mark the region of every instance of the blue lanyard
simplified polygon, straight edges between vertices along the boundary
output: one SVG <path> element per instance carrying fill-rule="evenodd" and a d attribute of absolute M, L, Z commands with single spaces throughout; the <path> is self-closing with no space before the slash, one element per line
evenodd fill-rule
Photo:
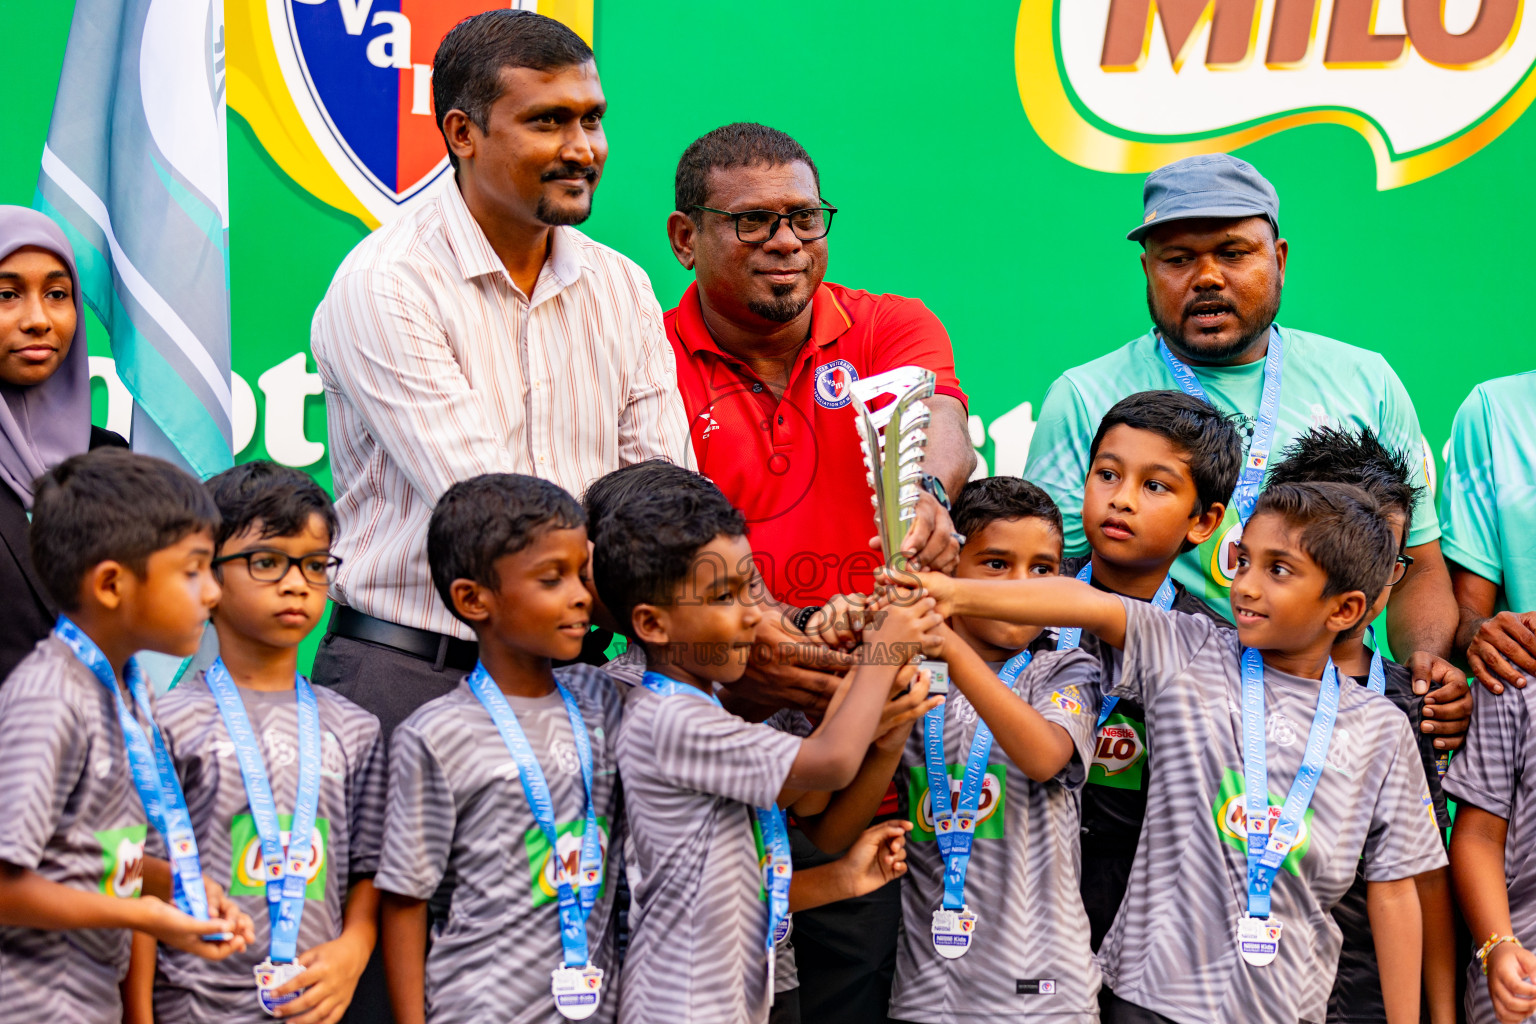
<path fill-rule="evenodd" d="M 1171 575 L 1165 578 L 1152 599 L 1153 606 L 1165 612 L 1171 609 L 1176 595 Z M 1070 627 L 1059 630 L 1056 650 L 1066 650 L 1076 648 L 1080 645 L 1082 629 L 1078 627 Z M 1119 698 L 1106 693 L 1101 700 L 1101 705 L 1096 726 L 1096 730 L 1102 727 L 1110 716 L 1118 702 Z M 1091 560 L 1080 569 L 1075 578 L 1080 582 L 1089 583 L 1092 578 L 1092 565 Z"/>
<path fill-rule="evenodd" d="M 129 658 L 124 671 L 125 682 L 144 720 L 149 723 L 154 748 L 125 702 L 112 667 L 98 645 L 63 614 L 57 620 L 54 633 L 114 696 L 133 782 L 150 823 L 164 836 L 172 869 L 173 902 L 180 910 L 200 920 L 208 920 L 208 909 L 197 847 L 184 795 L 160 731 L 154 721 L 143 674 L 135 659 Z"/>
<path fill-rule="evenodd" d="M 1323 769 L 1338 709 L 1339 687 L 1337 672 L 1330 658 L 1320 683 L 1318 702 L 1301 765 L 1290 788 L 1280 816 L 1272 830 L 1265 831 L 1269 816 L 1264 702 L 1263 661 L 1258 649 L 1244 648 L 1242 655 L 1242 703 L 1245 803 L 1248 836 L 1247 857 L 1248 890 L 1247 905 L 1249 917 L 1269 918 L 1271 889 L 1277 871 L 1294 844 Z"/>
<path fill-rule="evenodd" d="M 935 834 L 944 863 L 943 890 L 943 909 L 960 911 L 964 906 L 964 890 L 980 799 L 994 737 L 987 723 L 979 718 L 965 767 L 957 801 L 952 805 L 944 746 L 945 705 L 941 704 L 924 715 L 924 753 Z M 1019 674 L 1030 662 L 1032 654 L 1027 649 L 1013 656 L 1002 668 L 998 677 L 1005 687 L 1012 687 Z"/>
<path fill-rule="evenodd" d="M 1373 651 L 1369 669 L 1368 682 L 1368 689 L 1380 695 L 1385 695 L 1385 677 L 1383 659 L 1375 643 L 1374 626 L 1366 626 L 1366 633 Z"/>
<path fill-rule="evenodd" d="M 281 840 L 279 817 L 261 750 L 237 688 L 220 657 L 205 672 L 205 681 L 214 697 L 237 757 L 251 814 L 260 840 L 270 932 L 270 959 L 275 963 L 291 962 L 295 958 L 300 924 L 304 913 L 307 873 L 312 855 L 312 838 L 318 805 L 321 763 L 321 730 L 317 700 L 309 682 L 299 674 L 295 676 L 298 746 L 298 780 L 286 851 Z"/>
<path fill-rule="evenodd" d="M 579 707 L 565 686 L 556 678 L 556 685 L 569 719 L 583 782 L 585 798 L 585 820 L 580 857 L 579 897 L 559 856 L 553 802 L 543 771 L 511 707 L 480 662 L 465 682 L 490 715 L 518 770 L 529 807 L 549 846 L 554 863 L 564 963 L 566 967 L 585 968 L 590 961 L 586 924 L 600 888 L 603 866 L 599 828 L 593 790 L 593 757 L 589 737 Z"/>
<path fill-rule="evenodd" d="M 789 916 L 789 894 L 793 872 L 785 816 L 781 808 L 774 805 L 766 808 L 754 808 L 767 859 L 764 869 L 766 890 L 769 896 L 769 918 L 765 946 L 771 957 L 779 929 Z M 642 678 L 642 686 L 663 697 L 681 694 L 691 695 L 710 701 L 718 707 L 722 706 L 717 696 L 653 671 L 646 671 Z"/>
<path fill-rule="evenodd" d="M 1262 400 L 1252 439 L 1232 499 L 1240 523 L 1245 525 L 1252 512 L 1260 491 L 1266 468 L 1277 416 L 1283 364 L 1283 338 L 1278 326 L 1273 326 L 1266 358 Z M 1214 405 L 1191 369 L 1175 356 L 1159 336 L 1159 352 L 1181 390 L 1187 394 Z"/>

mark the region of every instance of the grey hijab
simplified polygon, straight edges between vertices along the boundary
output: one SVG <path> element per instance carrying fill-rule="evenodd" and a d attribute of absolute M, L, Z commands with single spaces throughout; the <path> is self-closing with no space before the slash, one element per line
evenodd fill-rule
<path fill-rule="evenodd" d="M 48 216 L 25 207 L 0 206 L 0 262 L 22 247 L 31 246 L 50 251 L 62 261 L 71 275 L 77 321 L 70 349 L 54 375 L 30 388 L 0 384 L 0 480 L 18 495 L 28 509 L 33 504 L 32 480 L 70 456 L 85 452 L 89 446 L 91 426 L 91 394 L 82 292 L 71 247 L 61 231 Z"/>

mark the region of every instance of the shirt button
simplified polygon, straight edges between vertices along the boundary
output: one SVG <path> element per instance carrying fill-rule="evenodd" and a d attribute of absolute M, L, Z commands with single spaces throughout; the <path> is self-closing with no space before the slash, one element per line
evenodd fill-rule
<path fill-rule="evenodd" d="M 533 382 L 533 387 L 540 390 L 542 382 L 537 380 Z"/>
<path fill-rule="evenodd" d="M 547 463 L 547 458 L 541 455 L 539 458 L 540 465 Z"/>
<path fill-rule="evenodd" d="M 751 386 L 754 393 L 761 393 L 763 389 L 763 385 L 760 383 L 755 383 Z"/>

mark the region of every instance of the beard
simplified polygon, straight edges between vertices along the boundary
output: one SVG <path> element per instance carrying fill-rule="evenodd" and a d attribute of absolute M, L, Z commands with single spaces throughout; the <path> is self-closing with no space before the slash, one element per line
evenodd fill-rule
<path fill-rule="evenodd" d="M 1231 314 L 1239 323 L 1238 335 L 1231 341 L 1219 342 L 1207 339 L 1192 326 L 1186 333 L 1181 321 L 1170 323 L 1159 314 L 1149 285 L 1147 291 L 1147 301 L 1149 313 L 1158 331 L 1175 355 L 1183 361 L 1207 365 L 1224 365 L 1238 362 L 1266 337 L 1278 314 L 1281 302 L 1281 289 L 1277 284 L 1263 304 L 1246 317 L 1230 306 Z M 1189 305 L 1210 299 L 1198 296 L 1187 303 L 1181 317 L 1189 316 Z"/>
<path fill-rule="evenodd" d="M 772 286 L 773 300 L 752 300 L 747 305 L 749 310 L 754 314 L 766 320 L 777 323 L 787 323 L 793 321 L 809 304 L 811 296 L 797 297 L 794 293 L 798 285 L 776 285 Z"/>
<path fill-rule="evenodd" d="M 590 199 L 583 206 L 558 206 L 547 197 L 541 197 L 536 207 L 535 216 L 543 224 L 549 226 L 570 226 L 582 223 L 590 217 L 593 208 Z"/>

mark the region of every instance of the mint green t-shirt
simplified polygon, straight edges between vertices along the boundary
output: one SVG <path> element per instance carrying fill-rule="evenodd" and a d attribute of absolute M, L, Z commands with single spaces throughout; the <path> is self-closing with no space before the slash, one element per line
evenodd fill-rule
<path fill-rule="evenodd" d="M 1531 450 L 1536 434 L 1536 371 L 1491 380 L 1477 386 L 1460 407 L 1453 422 L 1450 451 L 1440 505 L 1445 557 L 1501 586 L 1499 609 L 1521 612 L 1536 610 L 1536 451 Z"/>
<path fill-rule="evenodd" d="M 1380 354 L 1314 334 L 1282 328 L 1285 350 L 1279 408 L 1271 449 L 1271 465 L 1278 460 L 1281 450 L 1299 435 L 1317 426 L 1374 430 L 1384 445 L 1404 452 L 1413 468 L 1413 484 L 1426 487 L 1425 457 L 1427 453 L 1414 407 L 1399 378 Z M 1151 332 L 1106 355 L 1066 371 L 1051 385 L 1042 404 L 1023 475 L 1047 491 L 1060 507 L 1065 525 L 1065 550 L 1068 557 L 1089 552 L 1081 518 L 1083 488 L 1089 464 L 1089 447 L 1103 415 L 1120 399 L 1144 390 L 1177 390 L 1177 383 L 1161 357 Z M 1236 511 L 1228 505 L 1226 517 L 1210 541 L 1178 558 L 1172 575 L 1189 590 L 1230 620 L 1229 591 L 1235 569 Z M 1241 415 L 1239 430 L 1247 448 L 1261 401 L 1265 362 L 1261 360 L 1239 366 L 1191 368 L 1212 402 L 1223 411 Z M 1440 530 L 1427 489 L 1410 527 L 1409 547 L 1438 539 Z"/>

